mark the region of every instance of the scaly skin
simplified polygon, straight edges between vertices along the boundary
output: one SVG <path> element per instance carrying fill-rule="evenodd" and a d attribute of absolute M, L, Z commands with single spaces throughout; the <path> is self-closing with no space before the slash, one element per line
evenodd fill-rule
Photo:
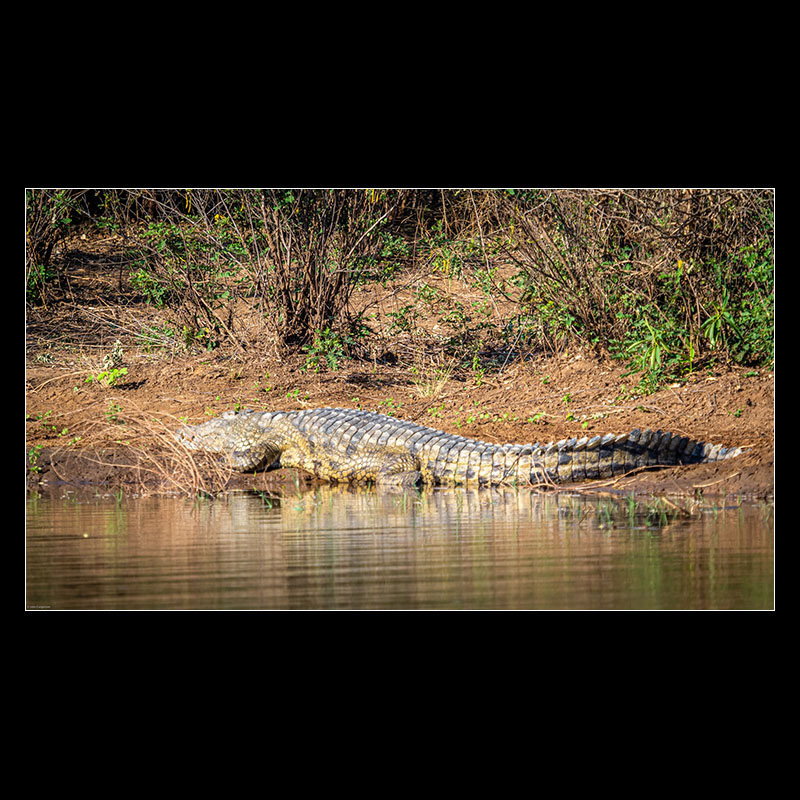
<path fill-rule="evenodd" d="M 457 436 L 368 411 L 328 408 L 287 412 L 231 411 L 198 426 L 183 426 L 175 435 L 187 448 L 225 455 L 235 470 L 246 472 L 266 468 L 279 460 L 282 467 L 298 467 L 332 482 L 375 483 L 403 485 L 533 485 L 563 483 L 616 476 L 644 466 L 702 463 L 732 458 L 743 451 L 691 440 L 668 433 L 636 430 L 626 434 L 567 440 L 541 445 L 497 445 Z"/>

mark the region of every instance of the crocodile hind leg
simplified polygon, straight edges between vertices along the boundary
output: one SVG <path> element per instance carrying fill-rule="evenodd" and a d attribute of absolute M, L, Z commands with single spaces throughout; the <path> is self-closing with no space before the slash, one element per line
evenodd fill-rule
<path fill-rule="evenodd" d="M 433 472 L 425 462 L 404 449 L 387 457 L 384 450 L 380 455 L 382 466 L 375 476 L 374 480 L 378 485 L 408 488 L 415 487 L 419 485 L 433 486 L 435 482 Z"/>
<path fill-rule="evenodd" d="M 358 449 L 350 454 L 331 453 L 329 449 L 322 447 L 312 447 L 313 470 L 319 477 L 336 482 L 350 482 L 359 484 L 374 483 L 378 485 L 398 487 L 410 487 L 422 483 L 433 483 L 433 475 L 412 452 L 402 447 L 391 447 L 367 446 Z"/>
<path fill-rule="evenodd" d="M 410 487 L 425 481 L 426 471 L 422 469 L 418 459 L 406 448 L 378 448 L 366 447 L 346 459 L 348 463 L 339 465 L 348 471 L 353 470 L 349 479 L 359 482 L 373 482 L 377 484 L 389 486 Z"/>

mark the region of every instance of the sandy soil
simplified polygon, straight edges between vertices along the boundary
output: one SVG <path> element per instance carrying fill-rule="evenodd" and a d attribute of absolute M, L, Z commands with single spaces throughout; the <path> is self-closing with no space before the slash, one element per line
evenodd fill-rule
<path fill-rule="evenodd" d="M 145 476 L 135 462 L 149 433 L 154 452 L 164 445 L 161 433 L 185 420 L 194 424 L 235 406 L 269 410 L 326 406 L 357 407 L 387 413 L 449 432 L 493 442 L 547 442 L 569 437 L 644 428 L 667 430 L 701 440 L 749 448 L 743 456 L 717 464 L 661 469 L 602 484 L 617 491 L 660 494 L 742 495 L 761 499 L 774 494 L 774 376 L 741 369 L 711 375 L 699 374 L 647 397 L 629 396 L 630 381 L 618 365 L 578 354 L 536 358 L 510 367 L 476 387 L 474 381 L 452 379 L 440 385 L 435 398 L 404 368 L 349 362 L 341 371 L 318 374 L 301 372 L 302 357 L 269 364 L 268 380 L 262 371 L 211 356 L 151 361 L 140 355 L 119 384 L 111 388 L 85 383 L 85 373 L 66 366 L 30 365 L 27 370 L 26 462 L 30 486 L 58 482 L 111 485 L 141 482 L 155 486 L 157 475 Z M 283 473 L 252 477 L 232 476 L 231 486 L 263 487 L 288 477 Z M 28 454 L 32 449 L 39 454 L 32 462 Z"/>

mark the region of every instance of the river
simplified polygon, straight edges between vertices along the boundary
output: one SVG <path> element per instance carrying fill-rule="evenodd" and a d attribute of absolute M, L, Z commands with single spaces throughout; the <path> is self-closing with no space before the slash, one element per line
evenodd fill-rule
<path fill-rule="evenodd" d="M 240 492 L 211 500 L 158 497 L 105 496 L 98 492 L 28 493 L 26 523 L 26 609 L 33 610 L 757 610 L 774 608 L 774 506 L 765 503 L 668 501 L 651 498 L 590 499 L 578 494 L 542 494 L 513 490 L 434 489 L 398 493 L 323 487 L 279 498 Z"/>

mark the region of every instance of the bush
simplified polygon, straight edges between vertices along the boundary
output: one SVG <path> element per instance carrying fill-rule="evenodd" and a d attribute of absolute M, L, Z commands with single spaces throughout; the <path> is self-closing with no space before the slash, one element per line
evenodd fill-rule
<path fill-rule="evenodd" d="M 505 231 L 514 233 L 507 239 L 506 251 L 520 267 L 524 285 L 522 297 L 529 313 L 542 319 L 541 334 L 551 342 L 577 340 L 627 360 L 633 369 L 642 370 L 650 389 L 664 379 L 692 370 L 699 363 L 717 360 L 756 365 L 771 363 L 774 337 L 773 235 L 772 193 L 765 191 L 650 190 L 646 191 L 562 191 L 507 194 L 500 199 L 500 214 Z"/>
<path fill-rule="evenodd" d="M 51 259 L 56 245 L 64 238 L 73 222 L 75 208 L 82 193 L 66 190 L 26 189 L 26 299 L 31 304 L 45 304 L 49 284 L 58 277 L 57 270 L 52 266 Z"/>
<path fill-rule="evenodd" d="M 721 362 L 756 365 L 772 364 L 774 344 L 774 192 L 762 190 L 439 190 L 191 189 L 82 191 L 36 190 L 26 192 L 26 282 L 28 303 L 46 303 L 59 277 L 60 260 L 53 258 L 58 242 L 74 228 L 78 214 L 126 238 L 130 285 L 149 303 L 165 310 L 162 326 L 189 347 L 215 348 L 225 342 L 240 350 L 259 349 L 261 331 L 274 333 L 284 345 L 304 350 L 309 369 L 337 369 L 343 360 L 365 350 L 365 329 L 351 303 L 355 289 L 370 281 L 416 288 L 379 314 L 383 335 L 411 348 L 432 348 L 463 363 L 489 363 L 492 351 L 504 365 L 523 348 L 552 348 L 580 343 L 625 360 L 649 389 L 701 366 Z M 420 324 L 424 309 L 438 317 L 435 335 Z M 508 257 L 519 267 L 516 277 L 504 273 Z"/>
<path fill-rule="evenodd" d="M 129 199 L 105 203 L 112 215 L 119 209 L 119 220 L 104 219 L 104 225 L 128 225 L 128 238 L 134 243 L 135 267 L 131 273 L 131 282 L 152 304 L 171 307 L 190 338 L 204 332 L 210 347 L 226 339 L 246 350 L 245 337 L 236 335 L 236 303 L 243 298 L 255 303 L 274 332 L 287 344 L 311 344 L 317 331 L 349 327 L 348 302 L 353 290 L 386 242 L 378 234 L 394 203 L 384 191 L 302 190 L 195 190 L 142 193 L 136 210 Z"/>

